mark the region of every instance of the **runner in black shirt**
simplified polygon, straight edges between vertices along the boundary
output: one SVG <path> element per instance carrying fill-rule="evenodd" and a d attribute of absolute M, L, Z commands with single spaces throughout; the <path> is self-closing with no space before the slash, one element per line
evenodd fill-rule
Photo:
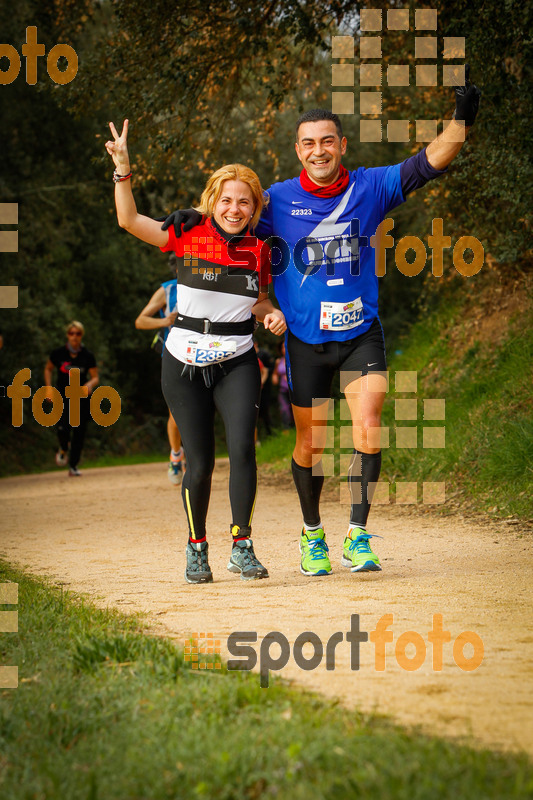
<path fill-rule="evenodd" d="M 98 371 L 94 355 L 83 346 L 81 342 L 84 332 L 84 326 L 78 321 L 74 320 L 66 327 L 67 339 L 67 344 L 52 351 L 44 370 L 45 386 L 52 387 L 52 369 L 57 368 L 57 380 L 56 387 L 59 391 L 63 399 L 63 412 L 57 427 L 57 431 L 60 447 L 56 454 L 56 465 L 61 466 L 69 465 L 69 476 L 75 477 L 82 475 L 77 467 L 81 455 L 87 423 L 90 415 L 90 405 L 89 396 L 99 382 Z M 80 369 L 80 385 L 88 387 L 88 397 L 80 399 L 80 422 L 78 426 L 71 426 L 69 419 L 69 402 L 65 395 L 65 390 L 69 383 L 69 371 L 73 368 Z M 49 399 L 53 399 L 50 392 Z"/>

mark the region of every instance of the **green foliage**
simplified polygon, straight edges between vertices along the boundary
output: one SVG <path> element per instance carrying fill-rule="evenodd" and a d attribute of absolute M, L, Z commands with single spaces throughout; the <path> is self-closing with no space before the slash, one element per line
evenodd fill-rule
<path fill-rule="evenodd" d="M 406 422 L 400 424 L 418 427 L 418 449 L 397 449 L 391 432 L 391 447 L 385 451 L 383 470 L 388 481 L 445 481 L 448 498 L 456 498 L 443 507 L 444 512 L 454 512 L 458 504 L 479 511 L 488 511 L 498 517 L 518 515 L 528 520 L 533 514 L 531 491 L 533 452 L 533 423 L 531 417 L 531 363 L 533 356 L 533 330 L 528 310 L 509 322 L 509 332 L 501 342 L 488 344 L 481 336 L 473 336 L 469 345 L 467 324 L 471 322 L 472 290 L 455 295 L 453 302 L 439 307 L 412 327 L 401 352 L 391 358 L 390 371 L 416 370 L 418 374 L 418 398 L 444 398 L 446 403 L 446 421 L 423 423 L 423 403 L 418 400 L 418 423 Z M 423 425 L 446 425 L 446 447 L 435 449 L 421 447 Z M 384 412 L 384 424 L 395 429 L 394 406 L 389 400 Z"/>
<path fill-rule="evenodd" d="M 518 0 L 490 0 L 482 3 L 454 0 L 423 5 L 437 9 L 438 28 L 436 32 L 414 32 L 412 23 L 410 32 L 383 30 L 383 64 L 411 64 L 411 87 L 383 87 L 383 106 L 392 118 L 427 119 L 450 118 L 454 107 L 452 87 L 417 87 L 413 79 L 415 64 L 424 63 L 414 59 L 414 35 L 436 35 L 438 43 L 437 69 L 439 74 L 443 63 L 462 63 L 459 59 L 445 62 L 442 57 L 442 37 L 465 37 L 466 61 L 471 66 L 471 78 L 483 91 L 476 123 L 469 132 L 467 143 L 449 170 L 447 178 L 432 187 L 425 204 L 427 217 L 426 228 L 433 217 L 442 217 L 454 224 L 454 239 L 464 234 L 477 237 L 490 255 L 510 270 L 530 268 L 532 249 L 531 210 L 523 200 L 531 196 L 533 188 L 533 171 L 532 167 L 533 137 L 530 122 L 533 115 L 533 96 L 530 89 L 533 76 L 533 46 L 530 33 L 533 23 L 533 7 Z M 380 0 L 369 0 L 363 4 L 367 8 L 384 8 Z M 412 18 L 415 4 L 410 4 Z"/>

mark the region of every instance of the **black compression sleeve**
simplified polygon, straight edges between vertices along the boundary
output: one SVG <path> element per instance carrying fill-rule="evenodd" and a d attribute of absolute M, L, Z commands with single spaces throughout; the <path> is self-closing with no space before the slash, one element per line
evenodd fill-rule
<path fill-rule="evenodd" d="M 352 503 L 351 508 L 350 525 L 359 525 L 365 527 L 366 525 L 374 491 L 379 478 L 381 467 L 381 451 L 374 454 L 367 454 L 354 450 L 353 458 L 348 473 L 348 478 Z"/>
<path fill-rule="evenodd" d="M 313 475 L 313 468 L 298 465 L 293 458 L 291 463 L 294 482 L 298 493 L 305 525 L 312 527 L 319 525 L 320 523 L 319 501 L 324 481 L 324 475 Z"/>
<path fill-rule="evenodd" d="M 441 170 L 437 170 L 430 165 L 427 159 L 425 147 L 418 153 L 402 162 L 400 166 L 400 172 L 402 191 L 404 196 L 413 191 L 425 185 L 428 181 L 446 173 L 447 169 Z"/>

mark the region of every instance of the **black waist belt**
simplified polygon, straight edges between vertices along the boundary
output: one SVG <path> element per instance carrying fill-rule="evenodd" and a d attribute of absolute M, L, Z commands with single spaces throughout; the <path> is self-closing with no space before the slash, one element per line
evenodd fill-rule
<path fill-rule="evenodd" d="M 245 335 L 253 333 L 255 329 L 255 318 L 253 315 L 247 320 L 240 322 L 212 322 L 207 319 L 196 318 L 183 315 L 176 315 L 173 327 L 183 328 L 204 334 L 225 335 L 234 336 L 241 335 Z"/>

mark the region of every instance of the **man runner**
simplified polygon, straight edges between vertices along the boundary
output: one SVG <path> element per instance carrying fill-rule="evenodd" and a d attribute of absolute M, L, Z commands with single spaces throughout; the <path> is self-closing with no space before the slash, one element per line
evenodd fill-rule
<path fill-rule="evenodd" d="M 481 91 L 469 82 L 467 66 L 464 86 L 455 88 L 457 109 L 447 129 L 419 153 L 393 166 L 347 171 L 341 162 L 348 146 L 338 117 L 326 109 L 315 109 L 302 114 L 296 125 L 296 154 L 303 166 L 300 176 L 269 187 L 269 201 L 255 232 L 279 251 L 280 258 L 273 268 L 273 288 L 287 322 L 287 358 L 289 382 L 297 435 L 292 462 L 292 472 L 303 514 L 303 527 L 300 540 L 301 572 L 311 577 L 332 573 L 319 506 L 324 479 L 320 463 L 325 441 L 328 401 L 335 372 L 340 370 L 341 384 L 351 414 L 354 451 L 348 474 L 351 497 L 351 512 L 341 563 L 355 573 L 381 570 L 379 559 L 370 549 L 367 521 L 373 494 L 381 469 L 379 430 L 387 383 L 384 337 L 378 314 L 378 283 L 372 238 L 388 212 L 403 202 L 407 194 L 444 173 L 463 145 L 467 129 L 475 122 Z M 185 218 L 189 227 L 191 216 L 177 211 L 163 225 L 180 227 Z"/>

